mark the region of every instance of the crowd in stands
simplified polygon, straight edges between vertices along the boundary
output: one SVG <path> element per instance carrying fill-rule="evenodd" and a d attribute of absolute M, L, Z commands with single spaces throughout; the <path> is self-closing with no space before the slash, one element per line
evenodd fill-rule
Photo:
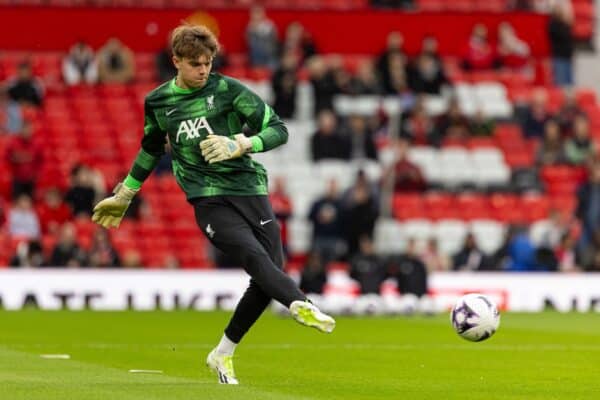
<path fill-rule="evenodd" d="M 316 163 L 325 160 L 370 160 L 383 166 L 381 180 L 375 181 L 359 170 L 350 187 L 342 187 L 334 180 L 328 182 L 326 192 L 312 203 L 307 216 L 313 226 L 310 252 L 300 259 L 304 265 L 301 285 L 305 291 L 320 293 L 323 289 L 327 265 L 338 262 L 349 263 L 351 276 L 360 282 L 362 294 L 377 292 L 383 280 L 393 277 L 400 287 L 420 295 L 425 292 L 427 272 L 448 270 L 571 271 L 583 270 L 600 271 L 600 164 L 589 118 L 571 89 L 573 47 L 568 12 L 557 6 L 548 29 L 552 47 L 554 85 L 565 86 L 564 101 L 557 110 L 550 108 L 545 90 L 535 92 L 530 102 L 516 106 L 512 121 L 519 124 L 524 138 L 536 148 L 533 167 L 567 165 L 581 168 L 587 172 L 578 191 L 578 204 L 573 216 L 554 209 L 547 218 L 541 246 L 531 242 L 527 226 L 515 225 L 508 228 L 503 245 L 491 255 L 479 248 L 475 237 L 469 233 L 456 254 L 443 253 L 435 239 L 429 239 L 423 247 L 411 237 L 402 253 L 383 257 L 374 248 L 374 230 L 383 213 L 382 202 L 384 192 L 421 194 L 439 189 L 408 155 L 415 146 L 442 148 L 450 144 L 464 144 L 475 138 L 492 138 L 499 122 L 480 110 L 468 116 L 456 97 L 435 37 L 425 37 L 418 55 L 406 54 L 402 32 L 391 32 L 379 56 L 365 59 L 349 69 L 342 58 L 321 53 L 307 30 L 297 22 L 290 23 L 281 40 L 275 26 L 262 8 L 252 8 L 246 32 L 249 64 L 269 70 L 275 111 L 284 119 L 293 120 L 297 114 L 298 90 L 305 79 L 312 89 L 316 129 L 310 139 L 309 158 Z M 35 139 L 44 131 L 26 118 L 28 110 L 44 107 L 45 95 L 40 79 L 34 76 L 29 62 L 23 59 L 15 76 L 0 85 L 0 135 L 7 137 L 4 157 L 11 181 L 10 199 L 0 204 L 0 223 L 11 238 L 21 238 L 9 260 L 12 266 L 118 267 L 142 267 L 144 257 L 135 249 L 119 254 L 106 230 L 94 229 L 90 242 L 82 243 L 74 221 L 89 219 L 94 204 L 110 189 L 101 169 L 73 162 L 68 188 L 47 187 L 39 176 L 45 153 Z M 63 59 L 62 69 L 64 85 L 129 84 L 137 79 L 134 53 L 116 38 L 111 38 L 97 52 L 84 42 L 75 43 Z M 491 43 L 486 25 L 475 25 L 459 66 L 465 71 L 509 70 L 529 78 L 533 74 L 531 50 L 509 23 L 498 26 L 497 43 Z M 394 96 L 403 110 L 397 125 L 392 124 L 393 117 L 382 109 L 372 115 L 337 115 L 334 98 L 339 95 L 358 96 Z M 273 172 L 271 203 L 282 227 L 284 246 L 289 243 L 288 223 L 294 214 L 293 201 L 286 192 L 286 181 Z M 156 53 L 156 78 L 162 82 L 175 75 L 168 46 Z M 426 96 L 446 96 L 449 100 L 447 110 L 433 117 L 426 109 Z M 143 191 L 126 216 L 136 221 L 149 214 Z M 215 63 L 215 69 L 226 70 L 229 56 L 224 52 Z M 170 174 L 168 155 L 156 170 L 160 174 Z M 178 266 L 179 260 L 171 253 L 163 266 Z M 382 152 L 390 153 L 392 162 L 382 163 Z M 529 6 L 535 2 L 513 2 L 515 7 Z M 50 249 L 42 238 L 53 235 Z M 395 2 L 380 1 L 372 3 L 388 6 Z M 216 265 L 227 265 L 226 259 Z"/>

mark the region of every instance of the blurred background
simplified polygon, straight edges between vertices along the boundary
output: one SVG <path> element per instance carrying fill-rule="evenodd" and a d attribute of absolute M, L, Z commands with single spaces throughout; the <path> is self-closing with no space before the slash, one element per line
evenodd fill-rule
<path fill-rule="evenodd" d="M 90 222 L 91 210 L 125 176 L 141 144 L 144 95 L 175 75 L 167 37 L 182 20 L 206 25 L 218 35 L 223 50 L 213 64 L 214 70 L 241 80 L 265 99 L 287 123 L 291 139 L 280 149 L 252 156 L 268 168 L 272 205 L 281 225 L 288 270 L 307 293 L 350 299 L 363 295 L 440 299 L 476 289 L 489 291 L 507 309 L 516 296 L 510 292 L 522 282 L 522 293 L 548 288 L 522 309 L 536 309 L 548 304 L 547 293 L 565 294 L 564 304 L 592 287 L 584 302 L 594 305 L 600 261 L 600 109 L 597 99 L 600 80 L 595 42 L 597 5 L 592 0 L 298 0 L 0 0 L 0 86 L 0 297 L 8 293 L 10 273 L 22 268 L 31 280 L 38 268 L 92 269 L 116 269 L 174 271 L 183 269 L 218 277 L 223 268 L 244 277 L 237 264 L 211 247 L 195 224 L 193 213 L 173 178 L 168 152 L 137 196 L 118 230 L 107 231 Z M 550 290 L 542 278 L 563 286 Z"/>

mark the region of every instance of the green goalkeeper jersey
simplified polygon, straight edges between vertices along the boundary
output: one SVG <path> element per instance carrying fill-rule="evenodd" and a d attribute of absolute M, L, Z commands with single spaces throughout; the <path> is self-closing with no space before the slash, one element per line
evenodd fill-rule
<path fill-rule="evenodd" d="M 264 195 L 268 193 L 266 169 L 247 154 L 235 159 L 209 164 L 203 158 L 198 144 L 210 134 L 231 136 L 242 132 L 245 123 L 256 135 L 252 139 L 253 151 L 267 151 L 286 142 L 288 135 L 286 127 L 270 107 L 255 94 L 237 80 L 212 72 L 203 88 L 191 89 L 183 89 L 176 86 L 174 79 L 163 84 L 152 91 L 145 97 L 145 108 L 144 135 L 140 151 L 129 174 L 136 181 L 143 182 L 165 152 L 166 137 L 171 145 L 173 170 L 177 181 L 189 199 L 197 197 L 221 195 Z"/>

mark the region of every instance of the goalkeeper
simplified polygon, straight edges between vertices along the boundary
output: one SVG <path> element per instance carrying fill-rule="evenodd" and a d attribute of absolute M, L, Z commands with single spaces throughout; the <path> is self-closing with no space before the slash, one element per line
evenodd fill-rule
<path fill-rule="evenodd" d="M 279 228 L 268 200 L 267 175 L 263 166 L 251 159 L 250 153 L 267 151 L 286 143 L 288 135 L 286 127 L 269 106 L 237 80 L 211 72 L 212 61 L 218 51 L 218 41 L 209 30 L 201 26 L 182 25 L 174 30 L 171 38 L 174 62 L 178 76 L 153 90 L 145 98 L 144 110 L 145 116 L 143 137 L 140 150 L 126 179 L 116 186 L 113 196 L 99 202 L 94 209 L 92 220 L 106 228 L 117 228 L 130 202 L 163 155 L 167 134 L 172 148 L 173 169 L 177 182 L 194 208 L 197 224 L 211 242 L 222 251 L 239 259 L 240 263 L 251 277 L 249 285 L 238 304 L 220 342 L 209 354 L 206 361 L 208 366 L 217 372 L 219 383 L 238 384 L 233 367 L 233 354 L 236 346 L 274 298 L 287 307 L 298 322 L 325 332 L 332 332 L 336 322 L 309 302 L 293 281 L 283 271 L 283 254 Z M 258 133 L 250 138 L 241 133 L 244 123 Z"/>

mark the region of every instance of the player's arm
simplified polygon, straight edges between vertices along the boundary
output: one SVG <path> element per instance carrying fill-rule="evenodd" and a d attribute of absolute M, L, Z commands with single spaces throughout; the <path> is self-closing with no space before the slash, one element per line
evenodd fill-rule
<path fill-rule="evenodd" d="M 234 109 L 240 116 L 257 134 L 249 138 L 240 133 L 231 137 L 211 135 L 201 143 L 202 154 L 209 163 L 240 157 L 246 153 L 267 151 L 286 143 L 288 138 L 288 131 L 284 124 L 271 108 L 256 94 L 244 86 L 236 82 L 231 82 L 234 86 L 235 96 L 233 102 Z"/>
<path fill-rule="evenodd" d="M 141 147 L 125 180 L 117 185 L 113 191 L 113 196 L 107 198 L 98 203 L 94 208 L 92 220 L 106 228 L 114 227 L 118 227 L 131 201 L 141 187 L 142 183 L 146 180 L 158 163 L 165 151 L 164 149 L 166 142 L 166 134 L 160 127 L 153 111 L 146 100 L 145 107 L 144 136 L 142 140 Z"/>

